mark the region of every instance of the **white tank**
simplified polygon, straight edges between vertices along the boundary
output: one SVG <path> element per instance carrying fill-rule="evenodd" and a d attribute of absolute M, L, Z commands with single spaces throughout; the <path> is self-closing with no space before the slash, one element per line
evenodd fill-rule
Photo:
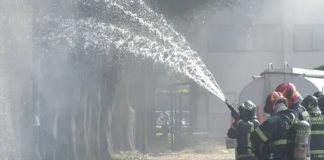
<path fill-rule="evenodd" d="M 289 67 L 278 69 L 273 69 L 270 64 L 268 69 L 267 69 L 258 76 L 253 76 L 253 79 L 250 83 L 246 85 L 240 93 L 239 100 L 239 104 L 247 100 L 252 100 L 258 107 L 258 112 L 259 120 L 262 121 L 264 120 L 263 107 L 265 103 L 267 95 L 275 90 L 278 85 L 284 81 L 288 81 L 294 84 L 301 95 L 301 96 L 305 97 L 307 95 L 311 95 L 317 91 L 323 91 L 324 85 L 324 71 L 304 69 L 298 68 L 289 68 Z"/>

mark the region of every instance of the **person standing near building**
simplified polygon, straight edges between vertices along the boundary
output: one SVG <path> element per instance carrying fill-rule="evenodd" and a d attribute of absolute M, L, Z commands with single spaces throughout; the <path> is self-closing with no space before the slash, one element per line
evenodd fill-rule
<path fill-rule="evenodd" d="M 312 96 L 308 95 L 310 96 L 305 97 L 301 104 L 303 106 L 304 106 L 309 113 L 310 114 L 311 134 L 310 148 L 311 160 L 324 160 L 324 117 L 321 113 L 321 111 L 318 106 L 318 102 L 316 96 Z"/>
<path fill-rule="evenodd" d="M 266 113 L 270 114 L 270 118 L 269 118 L 258 127 L 252 135 L 252 141 L 256 148 L 256 152 L 254 153 L 258 156 L 259 160 L 290 160 L 290 155 L 292 155 L 288 149 L 288 140 L 290 133 L 290 131 L 294 124 L 297 122 L 296 117 L 292 111 L 288 110 L 288 106 L 286 98 L 282 94 L 278 92 L 271 92 L 267 97 L 266 103 L 264 109 Z"/>
<path fill-rule="evenodd" d="M 234 122 L 230 128 L 229 129 L 227 134 L 228 136 L 229 137 L 233 139 L 237 139 L 236 155 L 236 159 L 239 160 L 257 160 L 257 159 L 254 154 L 254 147 L 251 141 L 251 134 L 254 132 L 255 128 L 259 126 L 259 122 L 256 118 L 256 106 L 252 101 L 248 100 L 247 100 L 238 107 L 239 111 L 239 116 L 238 118 L 232 117 L 234 118 Z M 229 103 L 226 104 L 230 105 Z"/>
<path fill-rule="evenodd" d="M 158 118 L 158 122 L 161 126 L 161 129 L 163 137 L 165 137 L 166 140 L 169 132 L 170 116 L 165 110 L 162 110 L 160 113 L 159 117 Z"/>

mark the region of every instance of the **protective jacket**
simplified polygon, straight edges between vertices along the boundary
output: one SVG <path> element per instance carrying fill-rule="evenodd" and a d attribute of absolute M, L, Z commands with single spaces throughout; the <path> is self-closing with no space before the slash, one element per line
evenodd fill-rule
<path fill-rule="evenodd" d="M 256 159 L 255 155 L 254 154 L 254 147 L 251 141 L 251 135 L 259 125 L 259 122 L 255 119 L 251 119 L 247 121 L 244 121 L 241 119 L 232 125 L 227 134 L 229 138 L 237 139 L 236 155 L 236 159 L 239 160 L 251 160 Z"/>
<path fill-rule="evenodd" d="M 276 113 L 259 126 L 255 131 L 252 136 L 252 141 L 256 148 L 256 154 L 260 160 L 290 160 L 290 156 L 292 151 L 288 150 L 289 141 L 289 135 L 292 127 L 297 121 L 295 116 L 292 111 L 288 110 L 284 110 Z"/>
<path fill-rule="evenodd" d="M 304 120 L 310 123 L 310 118 L 309 114 L 305 108 L 306 107 L 301 106 L 299 101 L 294 103 L 288 107 L 290 111 L 291 110 L 294 113 L 296 118 L 298 118 L 298 120 Z"/>
<path fill-rule="evenodd" d="M 324 160 L 324 116 L 323 116 L 320 114 L 314 114 L 310 113 L 311 129 L 311 141 L 310 146 L 311 160 Z"/>

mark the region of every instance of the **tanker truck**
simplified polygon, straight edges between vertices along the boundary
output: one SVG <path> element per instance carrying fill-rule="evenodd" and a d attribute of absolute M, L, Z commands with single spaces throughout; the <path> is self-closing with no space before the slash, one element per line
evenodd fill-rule
<path fill-rule="evenodd" d="M 257 114 L 259 122 L 263 122 L 266 118 L 263 112 L 263 107 L 265 103 L 267 95 L 271 92 L 274 91 L 277 86 L 284 81 L 288 81 L 293 83 L 296 87 L 302 97 L 312 94 L 317 91 L 323 91 L 324 87 L 324 71 L 298 68 L 290 67 L 288 65 L 284 65 L 287 67 L 274 69 L 270 63 L 268 68 L 258 76 L 254 76 L 251 82 L 246 85 L 240 93 L 239 98 L 239 104 L 243 102 L 248 99 L 253 101 L 257 106 Z"/>
<path fill-rule="evenodd" d="M 247 84 L 242 90 L 239 95 L 238 105 L 247 100 L 253 101 L 257 106 L 257 117 L 261 124 L 267 117 L 263 110 L 267 95 L 271 92 L 275 90 L 278 85 L 283 82 L 286 81 L 292 82 L 296 87 L 302 97 L 315 93 L 317 91 L 323 91 L 324 87 L 324 71 L 308 69 L 290 67 L 286 64 L 284 68 L 274 68 L 270 63 L 268 68 L 264 70 L 261 74 L 256 76 L 252 76 L 252 81 Z M 226 143 L 227 148 L 235 148 L 235 140 L 227 138 Z"/>

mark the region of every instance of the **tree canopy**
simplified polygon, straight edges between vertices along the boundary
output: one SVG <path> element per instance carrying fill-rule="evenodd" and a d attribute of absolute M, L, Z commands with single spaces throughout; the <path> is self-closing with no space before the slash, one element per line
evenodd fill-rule
<path fill-rule="evenodd" d="M 320 66 L 313 69 L 320 70 L 324 70 L 324 65 L 322 65 Z"/>
<path fill-rule="evenodd" d="M 239 0 L 175 0 L 151 0 L 150 3 L 154 6 L 158 8 L 164 15 L 171 16 L 181 15 L 186 13 L 194 9 L 201 9 L 220 8 L 230 8 L 239 2 Z"/>

